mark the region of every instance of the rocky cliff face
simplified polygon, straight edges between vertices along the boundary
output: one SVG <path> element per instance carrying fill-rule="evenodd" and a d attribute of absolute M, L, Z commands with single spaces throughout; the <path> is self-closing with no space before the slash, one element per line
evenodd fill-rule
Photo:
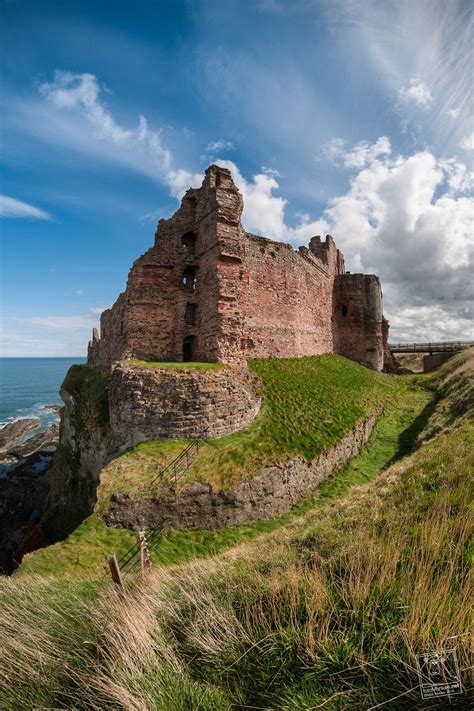
<path fill-rule="evenodd" d="M 149 368 L 124 363 L 117 366 L 109 377 L 88 366 L 72 366 L 61 388 L 61 395 L 65 403 L 61 421 L 60 443 L 49 475 L 49 494 L 42 520 L 46 538 L 51 541 L 65 537 L 93 511 L 101 469 L 115 456 L 139 442 L 162 439 L 185 439 L 203 436 L 214 437 L 237 431 L 250 423 L 259 411 L 258 379 L 245 368 L 241 367 L 212 370 Z"/>
<path fill-rule="evenodd" d="M 98 371 L 87 366 L 75 365 L 70 369 L 60 390 L 65 406 L 61 413 L 60 442 L 54 458 L 53 465 L 48 473 L 49 483 L 49 492 L 41 522 L 46 538 L 50 542 L 63 538 L 70 533 L 92 512 L 96 499 L 96 491 L 101 469 L 115 454 L 116 446 L 109 422 L 108 393 L 108 381 Z"/>

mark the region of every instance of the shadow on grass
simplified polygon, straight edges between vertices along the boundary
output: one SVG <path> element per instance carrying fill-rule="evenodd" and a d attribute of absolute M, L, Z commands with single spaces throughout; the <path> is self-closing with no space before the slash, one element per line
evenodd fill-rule
<path fill-rule="evenodd" d="M 440 399 L 436 394 L 425 406 L 418 416 L 414 420 L 411 425 L 402 431 L 398 438 L 398 442 L 397 451 L 388 464 L 396 461 L 413 452 L 416 440 L 420 433 L 424 430 Z"/>

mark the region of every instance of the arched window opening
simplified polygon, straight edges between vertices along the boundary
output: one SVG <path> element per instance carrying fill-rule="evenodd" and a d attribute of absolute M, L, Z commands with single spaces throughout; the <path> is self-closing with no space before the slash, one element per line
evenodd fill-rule
<path fill-rule="evenodd" d="M 192 267 L 187 267 L 183 272 L 181 280 L 182 285 L 186 287 L 190 291 L 194 291 L 196 287 L 197 280 L 196 275 L 196 270 Z"/>
<path fill-rule="evenodd" d="M 342 304 L 342 316 L 345 317 L 347 316 L 348 310 L 348 306 L 346 304 Z"/>
<path fill-rule="evenodd" d="M 193 360 L 193 354 L 194 336 L 186 336 L 183 341 L 183 362 L 189 362 Z"/>
<path fill-rule="evenodd" d="M 215 181 L 215 185 L 217 189 L 218 188 L 221 186 L 221 176 L 218 172 L 216 175 Z"/>
<path fill-rule="evenodd" d="M 196 320 L 196 312 L 197 308 L 195 304 L 189 303 L 187 303 L 185 313 L 185 324 L 191 326 L 195 326 Z"/>
<path fill-rule="evenodd" d="M 182 245 L 187 252 L 191 255 L 194 255 L 195 251 L 196 239 L 196 235 L 191 231 L 186 233 L 182 237 Z"/>

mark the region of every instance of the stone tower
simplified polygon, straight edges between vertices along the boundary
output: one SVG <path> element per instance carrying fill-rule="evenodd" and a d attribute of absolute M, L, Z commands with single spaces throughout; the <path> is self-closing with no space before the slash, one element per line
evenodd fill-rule
<path fill-rule="evenodd" d="M 100 335 L 95 332 L 89 346 L 89 363 L 107 370 L 116 362 L 128 358 L 180 361 L 240 362 L 249 357 L 290 357 L 337 352 L 377 370 L 382 370 L 388 327 L 383 321 L 380 281 L 375 275 L 346 274 L 343 257 L 329 235 L 323 242 L 318 236 L 312 239 L 309 246 L 294 250 L 291 246 L 245 232 L 241 224 L 243 200 L 228 170 L 212 165 L 207 170 L 201 187 L 187 191 L 177 212 L 169 220 L 160 220 L 155 237 L 155 245 L 136 261 L 130 271 L 126 288 L 112 308 L 102 313 Z"/>

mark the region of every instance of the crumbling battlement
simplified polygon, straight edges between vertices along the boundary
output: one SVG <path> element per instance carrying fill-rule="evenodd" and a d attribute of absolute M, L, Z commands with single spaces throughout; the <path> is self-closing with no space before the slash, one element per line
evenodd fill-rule
<path fill-rule="evenodd" d="M 112 308 L 102 313 L 100 335 L 95 331 L 89 346 L 89 363 L 108 370 L 113 363 L 127 358 L 238 363 L 249 357 L 292 357 L 337 352 L 377 370 L 382 370 L 388 327 L 383 321 L 381 284 L 375 275 L 345 274 L 344 260 L 331 237 L 312 237 L 309 246 L 295 250 L 289 245 L 245 232 L 241 224 L 243 200 L 228 170 L 212 165 L 207 170 L 201 188 L 187 191 L 177 212 L 170 218 L 159 222 L 154 246 L 137 260 L 130 271 L 126 288 Z"/>

